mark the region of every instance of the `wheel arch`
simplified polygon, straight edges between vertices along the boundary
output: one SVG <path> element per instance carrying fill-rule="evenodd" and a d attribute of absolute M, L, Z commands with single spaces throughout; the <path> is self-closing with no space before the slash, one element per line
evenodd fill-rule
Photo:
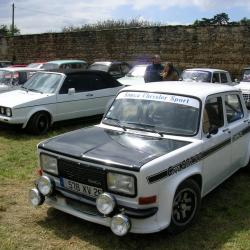
<path fill-rule="evenodd" d="M 32 117 L 38 113 L 46 113 L 48 115 L 50 123 L 51 126 L 53 122 L 53 117 L 51 113 L 48 109 L 44 108 L 41 109 L 36 109 L 31 111 L 27 116 L 26 123 L 23 124 L 23 128 L 26 128 L 28 124 Z"/>

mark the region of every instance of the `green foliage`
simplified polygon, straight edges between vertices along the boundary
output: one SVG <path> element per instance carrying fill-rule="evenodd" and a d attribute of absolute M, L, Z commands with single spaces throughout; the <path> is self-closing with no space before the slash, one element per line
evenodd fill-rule
<path fill-rule="evenodd" d="M 242 25 L 250 25 L 250 19 L 249 19 L 245 17 L 238 22 Z"/>
<path fill-rule="evenodd" d="M 0 25 L 0 36 L 11 36 L 12 34 L 12 27 L 10 24 L 9 28 L 7 25 Z M 18 35 L 20 34 L 20 30 L 15 26 L 14 27 L 14 35 Z"/>
<path fill-rule="evenodd" d="M 78 31 L 95 30 L 110 29 L 123 28 L 128 28 L 139 27 L 158 26 L 162 25 L 161 23 L 145 21 L 146 20 L 141 20 L 136 18 L 128 21 L 124 20 L 114 20 L 110 19 L 103 21 L 98 21 L 97 23 L 91 24 L 85 24 L 79 27 L 74 26 L 70 26 L 64 27 L 62 31 L 65 32 L 73 32 Z"/>
<path fill-rule="evenodd" d="M 229 24 L 229 19 L 228 14 L 224 13 L 219 13 L 221 14 L 217 14 L 212 18 L 202 18 L 201 20 L 197 20 L 192 24 L 195 25 L 203 26 L 208 25 L 225 25 Z"/>

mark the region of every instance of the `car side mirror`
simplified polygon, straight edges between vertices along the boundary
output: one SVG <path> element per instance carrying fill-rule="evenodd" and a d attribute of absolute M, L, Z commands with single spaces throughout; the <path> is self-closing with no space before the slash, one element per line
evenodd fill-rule
<path fill-rule="evenodd" d="M 179 81 L 183 81 L 183 78 L 181 77 L 179 77 Z"/>
<path fill-rule="evenodd" d="M 209 129 L 207 137 L 208 138 L 212 137 L 210 136 L 213 135 L 217 134 L 219 129 L 218 128 L 217 126 L 212 125 Z"/>
<path fill-rule="evenodd" d="M 68 95 L 72 95 L 75 94 L 75 88 L 69 88 L 68 91 Z"/>

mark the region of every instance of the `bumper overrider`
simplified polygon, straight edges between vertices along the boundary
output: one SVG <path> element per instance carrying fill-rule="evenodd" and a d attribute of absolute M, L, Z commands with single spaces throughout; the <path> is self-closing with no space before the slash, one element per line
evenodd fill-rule
<path fill-rule="evenodd" d="M 94 200 L 86 200 L 75 194 L 71 194 L 68 198 L 64 190 L 60 190 L 55 183 L 54 179 L 43 174 L 36 182 L 36 187 L 29 191 L 29 202 L 35 207 L 42 205 L 45 201 L 49 205 L 57 209 L 75 216 L 88 221 L 110 227 L 113 233 L 119 236 L 123 236 L 130 232 L 132 225 L 132 220 L 138 221 L 138 220 L 150 218 L 157 213 L 158 209 L 157 207 L 138 209 L 119 205 L 113 194 L 106 192 L 102 193 Z M 138 230 L 132 230 L 135 232 Z"/>

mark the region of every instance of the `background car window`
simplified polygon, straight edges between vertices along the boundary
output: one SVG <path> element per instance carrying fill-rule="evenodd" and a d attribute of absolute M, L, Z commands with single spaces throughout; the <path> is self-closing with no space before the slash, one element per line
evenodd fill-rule
<path fill-rule="evenodd" d="M 121 67 L 123 74 L 127 74 L 128 73 L 130 69 L 128 65 L 126 64 L 122 64 Z"/>
<path fill-rule="evenodd" d="M 68 75 L 64 82 L 62 87 L 60 91 L 60 94 L 66 94 L 68 93 L 68 89 L 73 88 L 75 88 L 75 92 L 77 93 L 82 92 L 92 91 L 100 89 L 103 89 L 108 87 L 100 76 L 92 74 L 76 74 L 72 75 Z"/>
<path fill-rule="evenodd" d="M 243 78 L 242 80 L 248 82 L 250 82 L 250 69 L 246 69 L 245 71 L 244 69 Z"/>
<path fill-rule="evenodd" d="M 243 118 L 244 115 L 240 100 L 239 96 L 237 94 L 234 94 L 230 95 L 226 95 L 225 104 L 226 110 L 226 114 L 228 123 L 230 123 L 238 120 L 242 118 Z"/>
<path fill-rule="evenodd" d="M 215 97 L 208 100 L 207 100 L 204 111 L 203 116 L 203 131 L 206 135 L 208 133 L 210 128 L 213 127 L 221 128 L 224 124 L 223 114 L 222 99 L 221 97 Z"/>
<path fill-rule="evenodd" d="M 219 73 L 214 73 L 213 75 L 212 82 L 215 83 L 220 83 Z"/>
<path fill-rule="evenodd" d="M 221 83 L 228 83 L 228 81 L 226 73 L 220 73 L 221 81 Z"/>
<path fill-rule="evenodd" d="M 111 65 L 111 66 L 109 70 L 109 73 L 112 75 L 116 75 L 121 74 L 121 69 L 119 64 L 115 64 Z"/>

